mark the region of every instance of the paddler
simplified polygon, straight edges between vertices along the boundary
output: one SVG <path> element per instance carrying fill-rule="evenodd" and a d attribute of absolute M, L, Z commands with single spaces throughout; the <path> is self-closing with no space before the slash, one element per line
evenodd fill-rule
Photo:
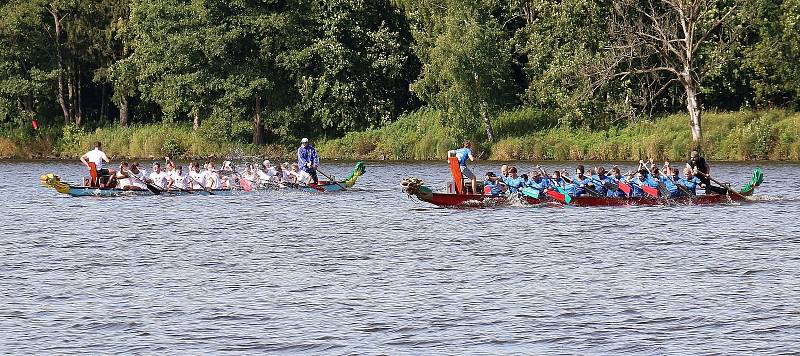
<path fill-rule="evenodd" d="M 684 171 L 684 176 L 679 179 L 677 183 L 685 187 L 692 195 L 696 195 L 696 188 L 701 182 L 699 178 L 695 176 L 691 168 L 685 166 Z M 673 169 L 677 170 L 676 168 Z"/>
<path fill-rule="evenodd" d="M 152 168 L 153 170 L 148 177 L 150 182 L 155 185 L 162 189 L 166 189 L 168 185 L 168 174 L 161 169 L 161 164 L 157 161 L 153 163 Z"/>
<path fill-rule="evenodd" d="M 313 183 L 318 184 L 317 172 L 316 170 L 319 165 L 319 158 L 315 149 L 310 143 L 308 138 L 301 138 L 301 145 L 298 149 L 297 154 L 298 159 L 297 164 L 301 170 L 309 174 Z"/>
<path fill-rule="evenodd" d="M 129 167 L 129 163 L 126 161 L 122 161 L 119 166 L 119 170 L 112 176 L 118 189 L 130 190 L 132 184 L 131 180 L 129 176 L 130 172 Z"/>
<path fill-rule="evenodd" d="M 614 198 L 625 198 L 625 193 L 623 189 L 619 188 L 619 183 L 626 184 L 625 179 L 622 175 L 619 167 L 615 166 L 611 168 L 611 175 L 608 177 L 608 181 L 618 186 L 618 189 L 615 190 L 611 189 L 608 190 L 606 196 Z"/>
<path fill-rule="evenodd" d="M 516 174 L 518 173 L 517 167 L 511 166 L 509 169 L 509 176 L 504 179 L 504 184 L 508 187 L 508 191 L 512 193 L 518 193 L 520 189 L 524 186 L 526 180 Z"/>
<path fill-rule="evenodd" d="M 502 180 L 503 179 L 498 178 L 494 172 L 487 172 L 486 176 L 486 180 L 484 182 L 484 195 L 498 196 L 506 191 L 506 187 Z"/>
<path fill-rule="evenodd" d="M 470 179 L 471 186 L 473 194 L 477 192 L 477 180 L 475 174 L 467 167 L 466 162 L 468 158 L 471 161 L 475 161 L 474 157 L 471 150 L 472 145 L 470 140 L 465 140 L 462 148 L 456 150 L 452 150 L 448 151 L 448 157 L 456 157 L 458 160 L 459 166 L 462 176 Z"/>

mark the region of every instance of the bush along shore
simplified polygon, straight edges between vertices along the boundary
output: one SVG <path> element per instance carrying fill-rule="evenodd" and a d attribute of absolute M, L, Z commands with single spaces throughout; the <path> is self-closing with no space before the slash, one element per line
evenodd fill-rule
<path fill-rule="evenodd" d="M 466 136 L 475 141 L 480 159 L 501 160 L 596 160 L 683 159 L 692 147 L 687 115 L 675 115 L 599 130 L 559 126 L 557 121 L 549 122 L 533 111 L 519 110 L 499 114 L 494 121 L 496 142 L 488 144 L 480 130 Z M 190 125 L 164 123 L 151 125 L 113 126 L 86 131 L 73 126 L 34 130 L 30 128 L 3 129 L 0 133 L 0 158 L 16 158 L 25 159 L 48 158 L 75 159 L 87 151 L 94 141 L 101 141 L 107 153 L 117 158 L 146 159 L 168 156 L 184 159 L 252 156 L 291 159 L 296 148 L 292 140 L 282 143 L 263 146 L 233 142 L 219 142 L 201 132 L 193 131 Z M 437 160 L 446 157 L 446 152 L 459 146 L 463 137 L 458 131 L 444 125 L 439 111 L 424 109 L 402 116 L 399 120 L 380 129 L 347 133 L 341 138 L 317 140 L 316 147 L 325 160 Z M 716 160 L 800 160 L 800 113 L 778 110 L 750 112 L 708 113 L 703 116 L 704 152 L 708 158 Z"/>

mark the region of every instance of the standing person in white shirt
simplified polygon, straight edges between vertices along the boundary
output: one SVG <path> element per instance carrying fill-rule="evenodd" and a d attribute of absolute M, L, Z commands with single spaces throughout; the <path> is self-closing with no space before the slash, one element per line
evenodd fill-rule
<path fill-rule="evenodd" d="M 177 189 L 182 191 L 186 190 L 187 186 L 187 182 L 188 178 L 182 171 L 182 166 L 177 165 L 169 176 L 168 181 L 169 179 L 168 189 Z"/>
<path fill-rule="evenodd" d="M 161 170 L 160 162 L 153 162 L 153 172 L 150 173 L 149 178 L 152 184 L 157 186 L 162 189 L 165 189 L 168 185 L 168 177 L 167 173 Z"/>
<path fill-rule="evenodd" d="M 109 163 L 110 161 L 106 155 L 101 149 L 102 145 L 100 141 L 96 141 L 94 144 L 94 149 L 86 153 L 80 157 L 81 162 L 89 169 L 90 169 L 89 163 L 94 163 L 97 172 L 98 182 L 103 181 L 102 177 L 107 178 L 110 174 L 109 170 L 104 168 L 104 163 Z"/>
<path fill-rule="evenodd" d="M 190 170 L 188 174 L 190 184 L 189 185 L 190 190 L 205 190 L 206 185 L 205 182 L 205 175 L 200 170 L 199 163 L 193 161 L 190 165 Z"/>

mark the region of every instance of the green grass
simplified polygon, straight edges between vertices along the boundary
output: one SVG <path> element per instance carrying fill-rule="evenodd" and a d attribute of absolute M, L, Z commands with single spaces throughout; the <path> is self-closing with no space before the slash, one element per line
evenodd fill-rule
<path fill-rule="evenodd" d="M 474 151 L 484 159 L 505 160 L 594 160 L 684 159 L 692 147 L 688 115 L 678 114 L 602 130 L 581 129 L 558 126 L 558 119 L 531 108 L 500 113 L 494 120 L 496 143 L 487 145 L 483 131 L 470 134 L 476 146 Z M 119 158 L 157 158 L 166 155 L 178 158 L 224 157 L 232 154 L 274 157 L 293 157 L 295 148 L 277 145 L 261 146 L 229 142 L 218 142 L 205 139 L 188 125 L 167 123 L 153 125 L 111 126 L 87 132 L 73 126 L 48 128 L 35 133 L 30 128 L 16 128 L 11 125 L 0 126 L 0 158 L 78 157 L 91 148 L 94 141 L 101 141 L 106 152 Z M 715 160 L 800 160 L 800 113 L 780 110 L 705 113 L 703 117 L 704 151 L 707 158 Z M 342 138 L 318 141 L 316 146 L 324 159 L 348 159 L 433 160 L 445 158 L 447 150 L 459 147 L 462 139 L 457 130 L 444 126 L 441 111 L 422 109 L 403 116 L 395 122 L 380 129 L 348 133 Z"/>
<path fill-rule="evenodd" d="M 692 147 L 688 115 L 679 114 L 603 130 L 590 130 L 556 126 L 558 121 L 530 108 L 498 114 L 494 122 L 496 141 L 491 147 L 484 142 L 479 142 L 478 152 L 486 151 L 485 157 L 496 160 L 636 160 L 642 159 L 669 160 L 685 159 Z M 781 110 L 705 113 L 703 117 L 703 149 L 708 158 L 716 160 L 748 160 L 759 159 L 782 160 L 800 160 L 800 114 Z M 348 159 L 440 159 L 446 156 L 446 151 L 458 147 L 461 139 L 448 135 L 452 131 L 442 126 L 439 111 L 423 110 L 400 118 L 397 122 L 378 130 L 346 134 L 345 138 L 327 141 L 320 148 L 322 155 Z"/>

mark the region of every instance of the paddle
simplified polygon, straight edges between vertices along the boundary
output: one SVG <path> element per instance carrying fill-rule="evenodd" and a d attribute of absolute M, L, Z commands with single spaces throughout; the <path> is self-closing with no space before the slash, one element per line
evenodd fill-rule
<path fill-rule="evenodd" d="M 138 181 L 146 185 L 147 189 L 151 191 L 153 194 L 158 195 L 162 192 L 164 191 L 164 190 L 157 186 L 148 182 L 144 181 L 134 174 L 129 170 L 124 171 L 128 173 L 129 177 L 133 178 Z"/>
<path fill-rule="evenodd" d="M 659 177 L 656 182 L 658 185 L 658 189 L 662 194 L 665 198 L 669 198 L 670 196 L 669 190 L 668 190 L 663 182 L 662 182 Z M 649 179 L 656 179 L 653 174 L 651 170 L 647 166 L 647 164 L 644 164 L 644 167 L 648 172 L 651 178 Z M 647 162 L 652 166 L 654 166 L 654 164 L 651 159 Z"/>
<path fill-rule="evenodd" d="M 711 181 L 726 189 L 729 192 L 734 195 L 744 200 L 748 199 L 747 198 L 739 193 L 732 189 L 729 184 L 725 184 L 720 182 L 713 178 L 709 175 L 702 172 L 698 171 L 699 174 L 707 178 Z"/>
<path fill-rule="evenodd" d="M 534 199 L 539 199 L 541 195 L 541 190 L 531 187 L 523 187 L 520 191 L 523 195 Z"/>
<path fill-rule="evenodd" d="M 323 172 L 317 168 L 315 168 L 317 172 L 318 172 L 324 176 L 331 182 L 335 183 L 337 185 L 343 189 L 341 190 L 347 190 L 345 187 Z"/>
<path fill-rule="evenodd" d="M 674 184 L 683 195 L 690 197 L 694 195 L 687 188 L 681 184 L 678 183 L 672 176 L 671 168 L 666 162 L 663 168 L 663 169 L 666 173 L 669 169 L 669 173 L 667 175 L 668 179 Z"/>
<path fill-rule="evenodd" d="M 590 195 L 594 197 L 602 197 L 602 194 L 601 194 L 596 190 L 587 186 L 584 186 L 583 189 Z M 562 178 L 569 183 L 574 184 L 575 184 L 573 179 L 572 179 L 565 175 L 568 173 L 566 170 L 562 170 Z"/>
<path fill-rule="evenodd" d="M 635 183 L 631 181 L 630 184 L 641 189 L 642 190 L 647 194 L 657 198 L 659 198 L 659 193 L 657 189 L 646 185 L 642 185 Z"/>
<path fill-rule="evenodd" d="M 551 177 L 541 167 L 537 165 L 537 167 L 544 176 L 548 177 L 548 180 L 553 183 L 557 190 L 557 192 L 550 189 L 545 190 L 545 194 L 546 194 L 552 198 L 563 203 L 569 204 L 573 198 L 568 195 L 564 189 Z"/>
<path fill-rule="evenodd" d="M 234 175 L 238 177 L 239 177 L 239 184 L 245 192 L 249 192 L 252 190 L 252 186 L 249 181 L 242 176 L 239 172 L 232 170 L 220 170 L 219 173 L 230 175 Z M 230 188 L 230 183 L 229 186 Z"/>
<path fill-rule="evenodd" d="M 192 174 L 187 174 L 187 176 L 190 180 L 193 183 L 198 185 L 199 186 L 206 192 L 210 195 L 214 195 L 214 193 L 208 188 L 204 186 L 195 180 L 191 175 Z"/>

